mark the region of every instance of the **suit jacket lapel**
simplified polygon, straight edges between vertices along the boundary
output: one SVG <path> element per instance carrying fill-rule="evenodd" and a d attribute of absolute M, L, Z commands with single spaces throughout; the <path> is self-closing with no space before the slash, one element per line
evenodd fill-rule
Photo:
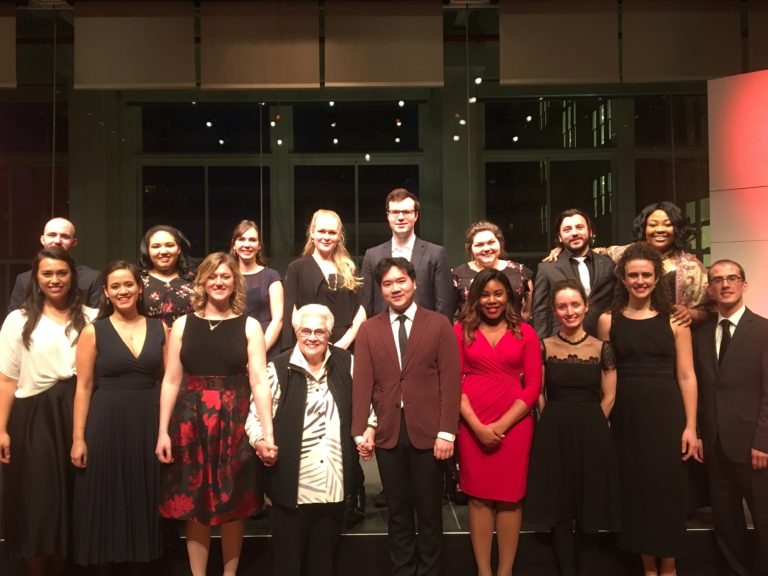
<path fill-rule="evenodd" d="M 380 313 L 376 319 L 378 322 L 378 330 L 380 334 L 380 338 L 383 343 L 389 357 L 399 371 L 400 369 L 400 363 L 396 346 L 391 322 L 390 323 L 389 309 L 387 308 L 384 312 Z"/>
<path fill-rule="evenodd" d="M 421 308 L 417 306 L 416 311 L 408 338 L 408 343 L 405 356 L 403 360 L 403 372 L 412 360 L 415 351 L 418 347 L 420 340 L 426 331 L 430 320 L 426 316 Z"/>
<path fill-rule="evenodd" d="M 563 250 L 555 262 L 555 267 L 563 274 L 565 278 L 575 278 L 573 270 L 570 261 L 570 254 L 567 250 Z"/>
<path fill-rule="evenodd" d="M 752 321 L 752 312 L 746 309 L 733 333 L 732 338 L 727 351 L 726 356 L 723 361 L 722 367 L 725 368 L 725 365 L 729 362 L 729 358 L 739 353 L 736 351 L 742 344 L 744 342 L 748 340 Z"/>
<path fill-rule="evenodd" d="M 420 238 L 416 238 L 413 249 L 411 258 L 411 262 L 416 270 L 418 271 L 420 263 L 426 249 L 425 243 Z"/>
<path fill-rule="evenodd" d="M 715 375 L 719 370 L 719 366 L 716 348 L 716 334 L 717 322 L 714 321 L 709 324 L 703 326 L 699 329 L 704 331 L 703 339 L 703 350 L 696 350 L 696 354 L 702 354 L 705 361 L 701 363 L 703 366 L 709 363 L 709 367 Z"/>

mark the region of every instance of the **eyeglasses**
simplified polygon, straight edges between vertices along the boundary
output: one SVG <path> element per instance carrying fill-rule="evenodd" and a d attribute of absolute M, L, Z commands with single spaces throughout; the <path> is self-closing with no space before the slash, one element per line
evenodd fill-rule
<path fill-rule="evenodd" d="M 724 276 L 715 276 L 710 278 L 710 284 L 719 285 L 726 281 L 730 284 L 734 284 L 742 281 L 743 280 L 741 276 L 734 274 Z"/>
<path fill-rule="evenodd" d="M 401 215 L 405 217 L 409 217 L 413 216 L 416 212 L 416 210 L 387 210 L 387 214 L 391 216 L 396 216 Z"/>
<path fill-rule="evenodd" d="M 328 333 L 327 330 L 321 328 L 313 330 L 308 328 L 301 328 L 297 330 L 298 336 L 303 339 L 307 339 L 313 336 L 318 339 L 322 340 L 328 337 Z"/>

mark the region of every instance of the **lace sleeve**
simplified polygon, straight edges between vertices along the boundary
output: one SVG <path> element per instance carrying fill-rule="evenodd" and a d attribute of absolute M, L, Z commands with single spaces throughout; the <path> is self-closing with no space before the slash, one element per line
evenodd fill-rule
<path fill-rule="evenodd" d="M 601 367 L 603 371 L 611 371 L 616 369 L 616 364 L 614 351 L 610 342 L 606 341 L 602 343 L 601 358 Z"/>

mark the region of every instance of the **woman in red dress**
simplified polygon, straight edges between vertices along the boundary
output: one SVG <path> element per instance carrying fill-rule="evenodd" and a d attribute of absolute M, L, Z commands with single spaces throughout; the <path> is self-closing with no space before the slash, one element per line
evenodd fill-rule
<path fill-rule="evenodd" d="M 497 575 L 511 575 L 518 542 L 522 517 L 521 499 L 525 496 L 529 454 L 533 433 L 531 411 L 541 391 L 542 367 L 539 342 L 534 330 L 520 320 L 514 309 L 509 280 L 500 270 L 486 269 L 479 273 L 472 284 L 467 301 L 455 329 L 459 343 L 463 373 L 461 411 L 458 444 L 461 488 L 469 497 L 469 522 L 471 539 L 479 576 L 492 576 L 491 553 L 494 525 L 498 536 L 499 564 Z"/>

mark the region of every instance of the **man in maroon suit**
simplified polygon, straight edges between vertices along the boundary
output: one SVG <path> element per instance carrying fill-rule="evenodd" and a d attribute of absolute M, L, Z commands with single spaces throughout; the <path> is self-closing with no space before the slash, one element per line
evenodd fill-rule
<path fill-rule="evenodd" d="M 446 317 L 414 304 L 416 270 L 406 258 L 392 257 L 381 259 L 374 270 L 374 277 L 388 308 L 362 324 L 356 339 L 354 361 L 352 433 L 363 458 L 371 458 L 375 445 L 378 467 L 389 505 L 389 555 L 392 576 L 438 576 L 441 568 L 442 534 L 442 461 L 452 457 L 459 416 L 460 394 L 460 376 L 459 353 L 456 338 Z M 370 405 L 375 411 L 378 423 L 376 428 L 368 425 Z"/>

